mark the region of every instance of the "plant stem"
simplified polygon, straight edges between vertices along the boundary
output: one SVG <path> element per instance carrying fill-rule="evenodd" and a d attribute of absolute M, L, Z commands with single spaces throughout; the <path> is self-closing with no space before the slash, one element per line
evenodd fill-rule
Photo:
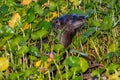
<path fill-rule="evenodd" d="M 54 62 L 57 69 L 60 76 L 60 80 L 62 80 L 62 77 L 59 67 L 54 59 L 53 58 L 53 62 Z"/>

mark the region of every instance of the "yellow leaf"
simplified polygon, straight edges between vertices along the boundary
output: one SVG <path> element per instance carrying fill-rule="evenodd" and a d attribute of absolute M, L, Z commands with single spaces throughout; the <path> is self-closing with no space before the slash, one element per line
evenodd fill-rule
<path fill-rule="evenodd" d="M 36 62 L 35 66 L 38 67 L 40 66 L 41 62 L 41 60 L 40 60 Z"/>
<path fill-rule="evenodd" d="M 59 14 L 55 11 L 53 12 L 52 13 L 52 18 L 56 18 L 58 15 Z"/>
<path fill-rule="evenodd" d="M 21 4 L 24 5 L 28 5 L 33 1 L 31 0 L 21 0 Z"/>
<path fill-rule="evenodd" d="M 21 17 L 20 16 L 18 13 L 14 13 L 11 20 L 9 20 L 8 25 L 12 27 L 13 29 L 15 25 L 18 20 L 20 20 Z"/>
<path fill-rule="evenodd" d="M 13 15 L 12 20 L 13 20 L 17 21 L 15 20 L 20 19 L 20 15 L 19 14 L 15 12 Z"/>
<path fill-rule="evenodd" d="M 9 67 L 9 63 L 8 59 L 4 57 L 0 57 L 0 71 L 4 71 L 5 70 Z"/>
<path fill-rule="evenodd" d="M 15 22 L 11 20 L 8 22 L 8 24 L 9 26 L 13 28 L 14 28 L 15 24 Z"/>
<path fill-rule="evenodd" d="M 23 30 L 25 30 L 30 28 L 30 24 L 28 23 L 27 22 L 23 28 Z"/>
<path fill-rule="evenodd" d="M 55 10 L 54 12 L 50 12 L 50 13 L 52 16 L 47 18 L 46 16 L 45 20 L 48 22 L 49 22 L 58 16 L 58 14 Z"/>
<path fill-rule="evenodd" d="M 49 18 L 45 18 L 46 21 L 49 22 L 52 20 Z"/>

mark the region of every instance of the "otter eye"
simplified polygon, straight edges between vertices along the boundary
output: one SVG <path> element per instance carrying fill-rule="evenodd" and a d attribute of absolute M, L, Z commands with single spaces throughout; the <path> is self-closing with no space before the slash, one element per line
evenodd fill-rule
<path fill-rule="evenodd" d="M 60 21 L 56 20 L 55 23 L 58 23 Z"/>

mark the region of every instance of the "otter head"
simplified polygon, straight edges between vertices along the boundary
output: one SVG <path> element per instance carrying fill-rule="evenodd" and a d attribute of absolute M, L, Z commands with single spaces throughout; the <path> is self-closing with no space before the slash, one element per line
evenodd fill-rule
<path fill-rule="evenodd" d="M 62 45 L 66 48 L 67 48 L 72 41 L 72 39 L 76 33 L 76 30 L 79 29 L 81 30 L 83 25 L 84 25 L 86 21 L 85 16 L 83 16 L 75 14 L 69 14 L 62 16 L 54 20 L 53 25 L 54 28 L 58 30 L 61 29 L 63 29 L 60 41 Z"/>

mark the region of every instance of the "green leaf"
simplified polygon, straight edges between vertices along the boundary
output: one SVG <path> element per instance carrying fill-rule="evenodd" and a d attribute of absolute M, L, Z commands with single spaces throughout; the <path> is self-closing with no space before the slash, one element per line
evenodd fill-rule
<path fill-rule="evenodd" d="M 30 54 L 34 56 L 37 56 L 39 51 L 38 47 L 34 46 L 30 46 L 29 51 Z"/>
<path fill-rule="evenodd" d="M 100 26 L 100 21 L 98 20 L 93 20 L 92 22 L 94 27 L 95 25 L 96 27 Z"/>
<path fill-rule="evenodd" d="M 92 73 L 92 77 L 99 75 L 100 75 L 100 71 L 98 70 L 93 70 Z"/>
<path fill-rule="evenodd" d="M 40 7 L 37 3 L 34 8 L 35 12 L 42 16 L 42 15 L 44 11 L 42 8 L 43 7 Z"/>
<path fill-rule="evenodd" d="M 111 16 L 105 16 L 103 19 L 101 27 L 104 29 L 102 30 L 108 30 L 112 29 L 113 21 Z"/>
<path fill-rule="evenodd" d="M 10 8 L 6 5 L 2 5 L 0 8 L 0 13 L 4 14 L 4 15 L 8 13 L 8 9 Z"/>
<path fill-rule="evenodd" d="M 78 14 L 83 15 L 83 11 L 79 9 L 75 9 L 69 12 L 71 14 Z"/>
<path fill-rule="evenodd" d="M 36 69 L 34 68 L 31 68 L 27 69 L 24 73 L 24 77 L 29 77 L 32 73 L 33 75 Z"/>
<path fill-rule="evenodd" d="M 108 59 L 111 60 L 112 60 L 115 55 L 115 53 L 113 52 L 111 52 L 107 54 L 104 54 L 104 60 Z"/>
<path fill-rule="evenodd" d="M 116 72 L 114 71 L 117 70 L 118 67 L 119 69 L 120 65 L 115 63 L 110 63 L 112 64 L 108 65 L 107 69 L 109 72 L 110 73 Z"/>
<path fill-rule="evenodd" d="M 10 80 L 16 80 L 17 78 L 18 77 L 23 74 L 19 73 L 13 72 L 15 73 L 11 73 L 9 77 Z"/>
<path fill-rule="evenodd" d="M 68 65 L 72 67 L 76 67 L 80 66 L 80 59 L 78 57 L 74 56 L 69 56 L 66 60 L 66 65 Z"/>
<path fill-rule="evenodd" d="M 35 13 L 33 8 L 30 8 L 28 11 L 27 20 L 28 22 L 32 22 L 35 18 Z"/>
<path fill-rule="evenodd" d="M 115 55 L 118 57 L 120 57 L 120 51 L 119 49 Z"/>
<path fill-rule="evenodd" d="M 57 52 L 62 51 L 64 50 L 64 46 L 61 44 L 55 44 L 54 46 L 54 50 Z"/>
<path fill-rule="evenodd" d="M 95 33 L 96 31 L 96 27 L 91 27 L 93 28 L 88 28 L 85 33 L 82 34 L 80 38 L 81 39 L 81 43 L 85 43 L 89 38 L 89 37 Z"/>
<path fill-rule="evenodd" d="M 74 66 L 70 69 L 72 72 L 80 72 L 83 73 L 88 70 L 87 69 L 89 68 L 89 65 L 88 63 L 87 60 L 81 57 L 80 57 L 78 62 L 80 63 L 80 66 Z M 79 61 L 80 61 L 80 62 Z"/>
<path fill-rule="evenodd" d="M 51 11 L 55 11 L 55 10 L 57 7 L 56 3 L 52 1 L 51 3 L 50 1 L 49 7 L 50 5 L 50 9 Z"/>
<path fill-rule="evenodd" d="M 7 36 L 9 37 L 4 37 L 4 38 L 0 40 L 1 44 L 0 42 L 0 48 L 10 39 L 14 36 Z"/>
<path fill-rule="evenodd" d="M 16 55 L 18 56 L 16 57 L 21 57 L 26 54 L 29 50 L 30 49 L 26 46 L 21 47 L 19 50 L 18 50 Z"/>
<path fill-rule="evenodd" d="M 48 33 L 49 32 L 44 29 L 41 30 L 37 31 L 32 33 L 31 36 L 32 40 L 37 40 L 47 37 Z"/>
<path fill-rule="evenodd" d="M 80 66 L 75 67 L 77 66 L 70 68 L 70 71 L 74 72 L 72 73 L 77 72 L 82 72 L 80 68 Z"/>
<path fill-rule="evenodd" d="M 50 23 L 45 21 L 46 20 L 44 20 L 40 22 L 38 26 L 41 28 L 39 29 L 44 29 L 48 31 L 50 31 L 51 27 L 50 29 Z"/>
<path fill-rule="evenodd" d="M 10 51 L 10 50 L 14 51 L 15 50 L 16 51 L 18 47 L 19 46 L 17 45 L 22 46 L 26 45 L 26 41 L 29 39 L 29 35 L 24 36 L 26 37 L 20 36 L 18 34 L 18 36 L 8 41 L 10 42 L 7 44 L 7 50 Z"/>
<path fill-rule="evenodd" d="M 14 34 L 14 30 L 9 26 L 8 25 L 4 25 L 4 27 L 3 25 L 1 29 L 0 27 L 0 37 L 3 36 L 1 37 L 9 36 Z"/>
<path fill-rule="evenodd" d="M 43 55 L 41 55 L 41 60 L 43 61 L 47 61 L 48 59 L 48 57 Z"/>
<path fill-rule="evenodd" d="M 28 59 L 32 61 L 37 61 L 38 60 L 37 57 L 30 55 L 29 55 Z"/>
<path fill-rule="evenodd" d="M 68 78 L 71 78 L 73 74 L 73 72 L 69 71 L 67 72 L 69 73 L 66 73 L 62 74 L 62 78 L 65 79 L 66 79 L 66 76 L 68 76 Z"/>
<path fill-rule="evenodd" d="M 74 76 L 76 77 L 72 80 L 82 80 L 84 79 L 80 76 Z"/>
<path fill-rule="evenodd" d="M 88 14 L 88 17 L 92 16 L 94 13 L 94 9 L 90 9 L 92 8 L 86 10 L 86 12 L 87 16 Z"/>
<path fill-rule="evenodd" d="M 44 43 L 43 46 L 43 47 L 46 52 L 50 52 L 51 48 L 50 50 L 50 47 L 48 43 Z"/>
<path fill-rule="evenodd" d="M 6 3 L 6 5 L 10 7 L 11 9 L 11 7 L 16 6 L 16 2 L 13 0 L 7 0 Z M 16 1 L 17 1 L 18 0 L 16 0 Z M 15 8 L 16 7 L 14 7 L 14 8 Z"/>
<path fill-rule="evenodd" d="M 37 1 L 40 6 L 41 6 L 46 2 L 49 0 L 39 0 Z"/>
<path fill-rule="evenodd" d="M 89 65 L 87 61 L 87 60 L 81 57 L 80 58 L 80 69 L 83 71 L 81 72 L 85 72 L 89 67 Z"/>
<path fill-rule="evenodd" d="M 110 44 L 109 49 L 108 47 L 109 52 L 116 52 L 117 48 L 116 45 L 118 44 L 112 43 L 114 44 Z"/>

